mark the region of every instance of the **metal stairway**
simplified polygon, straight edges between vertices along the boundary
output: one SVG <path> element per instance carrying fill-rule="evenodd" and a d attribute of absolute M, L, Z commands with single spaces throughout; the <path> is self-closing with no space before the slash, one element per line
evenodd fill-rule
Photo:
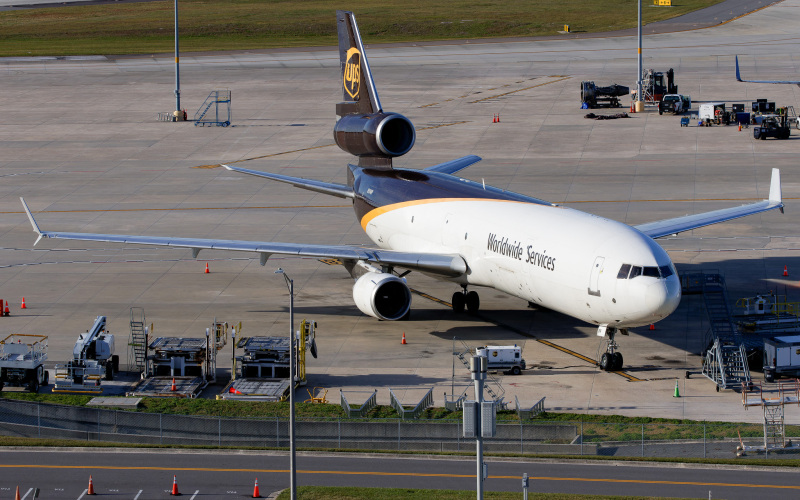
<path fill-rule="evenodd" d="M 718 274 L 704 274 L 702 284 L 702 292 L 710 324 L 711 334 L 703 360 L 702 373 L 716 384 L 717 390 L 741 387 L 742 383 L 750 383 L 750 376 L 745 347 L 736 327 L 731 321 L 726 288 L 724 278 Z"/>
<path fill-rule="evenodd" d="M 195 114 L 194 118 L 195 126 L 213 125 L 227 127 L 231 122 L 231 90 L 214 90 L 208 96 L 204 102 Z M 214 116 L 205 117 L 214 105 Z M 221 108 L 220 104 L 226 105 Z"/>
<path fill-rule="evenodd" d="M 502 406 L 505 392 L 500 381 L 490 373 L 487 372 L 487 377 L 484 384 L 484 389 L 491 399 Z M 459 359 L 469 372 L 470 368 L 470 358 L 475 355 L 475 350 L 463 341 L 459 340 L 462 346 L 463 350 L 458 350 L 454 344 L 453 355 Z M 492 388 L 493 385 L 495 389 Z"/>
<path fill-rule="evenodd" d="M 147 332 L 145 328 L 145 318 L 144 309 L 140 307 L 131 307 L 130 312 L 130 330 L 128 358 L 128 362 L 129 370 L 140 371 L 144 371 L 146 358 L 147 342 Z"/>

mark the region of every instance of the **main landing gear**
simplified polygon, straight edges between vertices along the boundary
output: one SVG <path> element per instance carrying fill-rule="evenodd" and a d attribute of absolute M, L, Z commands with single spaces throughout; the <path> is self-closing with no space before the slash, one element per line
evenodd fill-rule
<path fill-rule="evenodd" d="M 480 307 L 480 301 L 478 293 L 474 291 L 467 292 L 466 287 L 463 287 L 463 292 L 455 292 L 452 297 L 451 301 L 454 312 L 459 313 L 463 312 L 465 308 L 469 313 L 476 313 Z"/>
<path fill-rule="evenodd" d="M 623 364 L 623 357 L 621 353 L 617 351 L 619 347 L 615 340 L 615 336 L 618 331 L 624 335 L 627 335 L 627 330 L 623 329 L 618 330 L 612 327 L 605 327 L 601 326 L 598 330 L 598 335 L 602 335 L 604 334 L 608 337 L 608 341 L 605 353 L 602 354 L 599 364 L 600 368 L 605 371 L 621 371 Z"/>

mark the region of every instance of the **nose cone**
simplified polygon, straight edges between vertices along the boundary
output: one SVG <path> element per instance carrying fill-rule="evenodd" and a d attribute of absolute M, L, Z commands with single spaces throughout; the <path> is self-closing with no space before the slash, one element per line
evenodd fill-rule
<path fill-rule="evenodd" d="M 659 281 L 648 286 L 645 293 L 645 300 L 647 311 L 656 320 L 664 318 L 673 312 L 678 307 L 681 296 L 681 290 L 680 283 L 677 276 L 673 275 L 665 279 Z"/>

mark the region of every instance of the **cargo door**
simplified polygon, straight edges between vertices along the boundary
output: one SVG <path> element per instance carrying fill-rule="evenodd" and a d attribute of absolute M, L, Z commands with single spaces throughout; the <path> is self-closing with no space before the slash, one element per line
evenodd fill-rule
<path fill-rule="evenodd" d="M 590 281 L 588 289 L 588 294 L 595 296 L 602 296 L 599 287 L 599 279 L 603 269 L 604 257 L 598 256 L 595 260 L 592 267 L 590 277 Z"/>

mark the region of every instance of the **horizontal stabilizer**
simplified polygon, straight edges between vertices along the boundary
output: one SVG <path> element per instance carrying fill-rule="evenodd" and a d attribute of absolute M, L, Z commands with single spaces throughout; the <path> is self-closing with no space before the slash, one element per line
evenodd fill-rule
<path fill-rule="evenodd" d="M 474 155 L 471 155 L 429 167 L 423 170 L 448 174 L 453 174 L 470 166 L 482 160 L 481 157 Z"/>
<path fill-rule="evenodd" d="M 256 176 L 290 184 L 297 187 L 343 198 L 354 198 L 355 195 L 352 188 L 346 185 L 334 183 L 330 183 L 282 175 L 247 169 L 226 165 L 221 165 L 229 170 Z"/>

